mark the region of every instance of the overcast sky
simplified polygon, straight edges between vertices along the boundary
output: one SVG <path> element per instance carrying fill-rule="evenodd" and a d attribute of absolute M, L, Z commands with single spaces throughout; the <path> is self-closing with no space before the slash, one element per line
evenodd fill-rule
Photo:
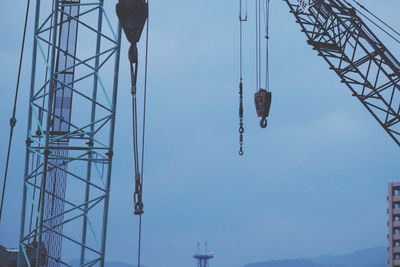
<path fill-rule="evenodd" d="M 227 0 L 177 1 L 151 0 L 148 127 L 144 193 L 145 210 L 143 232 L 143 263 L 151 267 L 187 267 L 196 264 L 191 257 L 198 241 L 208 241 L 209 249 L 217 255 L 211 266 L 220 267 L 239 267 L 247 263 L 270 259 L 318 256 L 322 254 L 336 254 L 376 246 L 386 246 L 387 223 L 387 184 L 399 179 L 399 149 L 373 118 L 308 45 L 284 2 L 271 0 L 271 88 L 273 100 L 268 129 L 260 129 L 253 105 L 253 95 L 255 91 L 253 38 L 254 17 L 251 11 L 245 32 L 245 157 L 238 157 L 238 1 Z M 115 158 L 111 192 L 107 259 L 133 263 L 136 255 L 137 220 L 132 211 L 133 175 L 130 120 L 129 70 L 126 56 L 127 45 L 124 39 L 118 101 Z M 23 23 L 24 1 L 4 1 L 0 13 L 0 31 L 2 35 L 0 46 L 0 100 L 0 169 L 3 174 L 8 131 Z M 11 166 L 11 174 L 6 203 L 5 219 L 0 225 L 0 243 L 10 247 L 17 247 L 22 187 L 21 159 L 24 154 L 29 66 L 28 62 L 24 66 L 21 100 L 18 109 L 18 124 Z M 400 29 L 398 17 L 399 1 L 393 0 L 364 1 L 365 5 L 395 28 Z M 107 1 L 106 7 L 114 23 L 114 1 Z M 31 52 L 31 39 L 26 50 Z M 249 1 L 249 8 L 253 9 L 253 1 Z M 399 50 L 392 46 L 397 56 Z"/>

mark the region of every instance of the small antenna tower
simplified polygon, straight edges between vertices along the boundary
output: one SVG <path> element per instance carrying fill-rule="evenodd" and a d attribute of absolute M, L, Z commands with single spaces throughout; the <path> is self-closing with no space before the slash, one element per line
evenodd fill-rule
<path fill-rule="evenodd" d="M 208 252 L 207 243 L 206 241 L 205 243 L 205 248 L 203 253 L 200 252 L 200 243 L 197 243 L 197 251 L 193 256 L 197 261 L 197 267 L 209 267 L 209 259 L 210 261 L 213 257 L 214 259 L 214 254 L 210 252 Z"/>

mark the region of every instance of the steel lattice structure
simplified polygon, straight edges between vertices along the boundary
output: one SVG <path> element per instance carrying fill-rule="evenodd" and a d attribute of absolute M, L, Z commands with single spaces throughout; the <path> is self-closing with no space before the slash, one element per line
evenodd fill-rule
<path fill-rule="evenodd" d="M 20 239 L 20 252 L 18 266 L 71 266 L 66 260 L 72 258 L 80 258 L 80 266 L 104 266 L 113 147 L 120 50 L 121 30 L 118 25 L 112 26 L 104 9 L 104 0 L 36 0 L 31 82 L 30 86 L 29 111 L 22 212 Z M 62 248 L 68 248 L 67 254 Z M 37 252 L 32 256 L 32 250 Z"/>
<path fill-rule="evenodd" d="M 353 94 L 367 109 L 396 143 L 400 147 L 400 63 L 357 14 L 356 10 L 352 6 L 341 0 L 284 0 L 288 5 L 297 22 L 307 37 L 308 42 L 329 65 L 332 70 L 340 77 L 341 81 L 351 90 Z"/>

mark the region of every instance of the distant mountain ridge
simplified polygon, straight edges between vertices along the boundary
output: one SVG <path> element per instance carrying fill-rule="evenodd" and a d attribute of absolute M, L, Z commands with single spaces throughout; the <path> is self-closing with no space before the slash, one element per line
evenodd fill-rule
<path fill-rule="evenodd" d="M 314 261 L 320 264 L 331 264 L 341 265 L 347 267 L 364 267 L 387 266 L 387 258 L 388 256 L 386 247 L 377 247 L 361 250 L 359 250 L 354 252 L 336 256 L 326 255 L 314 259 Z"/>
<path fill-rule="evenodd" d="M 248 264 L 243 267 L 387 267 L 387 251 L 385 247 L 374 247 L 376 248 L 371 248 L 357 251 L 350 253 L 334 256 L 330 255 L 326 255 L 313 259 L 292 259 L 282 260 L 266 261 Z"/>
<path fill-rule="evenodd" d="M 290 260 L 277 260 L 262 262 L 248 264 L 243 267 L 327 267 L 314 262 L 312 260 L 302 259 L 294 259 Z M 332 267 L 334 266 L 330 266 L 328 267 Z"/>
<path fill-rule="evenodd" d="M 307 259 L 303 258 L 295 259 L 289 259 L 265 261 L 247 264 L 243 267 L 387 267 L 387 249 L 384 247 L 376 247 L 374 248 L 364 249 L 353 252 L 335 256 L 331 255 L 324 255 L 314 259 Z M 108 262 L 104 265 L 107 267 L 135 267 L 137 266 L 119 262 Z M 72 266 L 79 266 L 79 260 L 74 260 L 67 263 Z"/>

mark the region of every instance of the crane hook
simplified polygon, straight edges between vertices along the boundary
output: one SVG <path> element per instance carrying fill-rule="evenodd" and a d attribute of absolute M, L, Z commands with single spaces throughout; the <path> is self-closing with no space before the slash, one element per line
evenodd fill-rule
<path fill-rule="evenodd" d="M 266 117 L 262 117 L 262 119 L 260 121 L 260 127 L 264 129 L 268 126 L 268 122 Z"/>
<path fill-rule="evenodd" d="M 261 128 L 266 128 L 268 123 L 267 118 L 269 115 L 270 108 L 272 100 L 272 93 L 264 89 L 260 89 L 255 95 L 254 98 L 257 115 L 257 116 L 261 118 L 260 124 Z"/>

